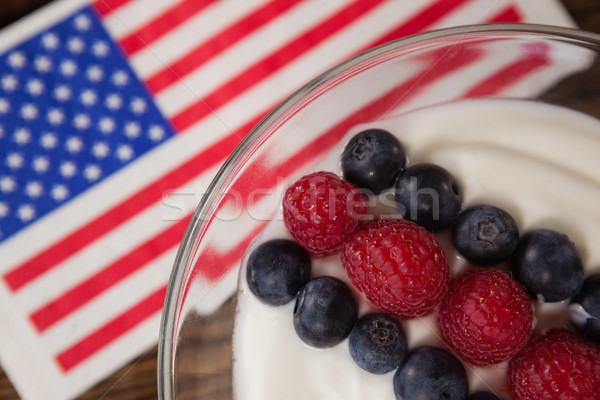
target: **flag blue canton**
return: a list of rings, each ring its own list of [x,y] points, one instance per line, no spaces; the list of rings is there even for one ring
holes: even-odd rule
[[[156,107],[143,84],[137,78],[119,49],[112,41],[92,10],[88,7],[0,56],[0,234],[0,240],[5,239],[73,198],[117,171],[173,135],[173,130]]]

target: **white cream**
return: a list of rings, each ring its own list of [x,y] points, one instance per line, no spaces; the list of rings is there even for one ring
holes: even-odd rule
[[[491,100],[469,100],[421,110],[392,119],[377,121],[369,125],[386,129],[398,136],[410,157],[410,163],[431,162],[443,166],[454,174],[463,187],[465,206],[483,202],[496,205],[510,211],[522,231],[545,226],[566,233],[581,252],[587,274],[600,271],[600,246],[595,245],[600,235],[600,150],[600,123],[597,119],[554,106],[525,101]],[[242,269],[234,334],[234,395],[237,400],[360,400],[393,400],[392,372],[384,375],[374,375],[359,368],[349,356],[347,340],[329,349],[318,350],[308,347],[297,338],[292,323],[293,303],[282,307],[265,306],[247,290],[244,267]],[[505,363],[485,368],[467,367],[471,390],[490,390],[506,400],[509,396],[505,384]],[[444,346],[437,331],[434,314],[423,318],[403,321],[410,349],[424,344]],[[563,323],[568,319],[567,303],[535,304],[538,328]],[[329,274],[348,280],[336,255],[313,261],[313,275]],[[439,238],[447,253],[451,269],[454,275],[469,266],[452,250],[446,233]],[[257,241],[262,241],[275,237],[290,237],[283,226],[280,211]],[[339,173],[339,157],[345,144],[344,140],[319,168]],[[356,293],[362,315],[371,309],[362,294]],[[356,127],[347,138],[364,129],[365,125]],[[391,198],[384,194],[381,198],[389,203]]]

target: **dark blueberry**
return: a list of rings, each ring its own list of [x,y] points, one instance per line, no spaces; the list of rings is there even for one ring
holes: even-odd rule
[[[468,382],[465,369],[460,361],[453,355],[444,349],[433,347],[421,347],[412,351],[405,357],[393,378],[393,384],[396,400],[412,400],[416,399],[423,400],[466,400],[468,392]]]
[[[399,210],[403,217],[433,231],[438,231],[450,226],[456,219],[462,207],[462,192],[454,177],[446,170],[439,166],[431,164],[417,164],[407,168],[399,176],[395,184],[395,199]]]
[[[541,295],[546,302],[562,301],[571,297],[578,293],[583,283],[583,265],[579,253],[566,235],[549,229],[538,229],[529,232],[522,236],[513,257],[512,268],[514,276],[527,290],[533,296]]]
[[[572,303],[580,305],[583,309],[583,315],[577,315],[573,322],[579,327],[586,336],[600,344],[600,273],[597,273],[586,278],[580,291],[572,300]]]
[[[247,279],[250,290],[261,300],[271,305],[283,305],[293,300],[298,292],[310,279],[311,269],[311,259],[305,249],[294,241],[283,239],[275,239],[261,244],[250,255],[247,265]]]
[[[489,205],[478,205],[466,209],[460,213],[452,229],[452,238],[454,246],[463,257],[473,264],[488,266],[494,265],[509,259],[518,244],[519,236],[517,224],[510,214],[499,208]]]
[[[375,313],[368,314],[360,318],[349,336],[349,345],[350,353],[355,362],[362,368],[370,372],[378,374],[382,374],[390,371],[397,367],[406,354],[407,348],[406,338],[403,328],[399,321],[387,314]]]
[[[302,289],[297,297],[293,315],[293,323],[298,336],[306,343],[314,347],[321,348],[331,347],[339,343],[349,335],[357,319],[357,304],[351,291],[346,284],[336,278],[328,276],[322,276],[309,281]]]
[[[489,392],[485,392],[481,391],[473,394],[468,397],[468,400],[502,400],[501,398]]]
[[[402,145],[394,135],[382,129],[369,129],[359,133],[352,138],[344,149],[341,160],[343,176],[349,182],[362,189],[367,189],[375,194],[380,194],[384,189],[392,187],[398,174],[406,165],[406,154]]]

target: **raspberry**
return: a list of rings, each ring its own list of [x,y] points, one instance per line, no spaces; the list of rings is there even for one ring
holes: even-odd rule
[[[344,245],[341,255],[342,263],[354,286],[363,293],[374,306],[384,311],[395,315],[400,318],[408,318],[426,315],[435,308],[447,290],[449,275],[445,254],[430,232],[415,223],[404,220],[375,220],[356,233],[352,239]]]
[[[535,336],[509,361],[508,379],[512,394],[514,400],[536,400],[549,399],[572,400],[587,400],[598,399],[600,395],[600,349],[592,343],[574,333],[566,328],[552,328]]]
[[[355,233],[359,225],[359,218],[367,212],[367,199],[358,189],[335,174],[330,172],[321,171],[304,176],[287,188],[283,200],[283,213],[284,223],[294,239],[301,245],[313,256],[321,256],[338,252],[346,241]]]
[[[438,320],[442,335],[447,344],[466,360],[476,365],[486,365],[498,363],[509,358],[523,346],[532,333],[534,323],[533,306],[521,285],[504,272],[490,268],[470,271],[452,281],[447,294],[440,304]]]

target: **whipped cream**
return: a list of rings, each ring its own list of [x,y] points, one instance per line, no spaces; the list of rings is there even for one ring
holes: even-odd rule
[[[420,110],[408,114],[355,127],[322,164],[316,170],[329,170],[341,175],[340,158],[344,146],[353,135],[368,127],[383,128],[396,135],[403,144],[410,158],[409,163],[428,162],[439,164],[452,173],[462,186],[465,206],[487,203],[504,208],[515,218],[522,233],[533,228],[551,228],[567,234],[581,253],[587,275],[600,271],[600,247],[595,243],[600,236],[600,157],[600,121],[592,117],[556,106],[531,101],[486,99],[462,101]],[[355,364],[349,353],[347,340],[329,349],[315,349],[306,345],[295,335],[292,319],[294,303],[279,307],[265,305],[248,290],[243,265],[239,285],[233,344],[234,397],[238,400],[360,400],[394,400],[392,378],[395,371],[380,376],[366,372]],[[507,361],[490,367],[465,366],[469,376],[470,390],[490,390],[506,400],[510,397],[505,380]],[[425,317],[402,321],[407,337],[409,349],[424,345],[445,346],[438,331],[435,313]],[[538,329],[568,323],[568,302],[544,303],[538,300],[534,302]],[[326,275],[336,276],[350,284],[337,255],[313,260],[313,276]],[[437,236],[446,252],[452,276],[470,267],[451,247],[449,236],[446,231]],[[272,238],[292,238],[283,225],[280,209],[253,246]],[[392,192],[383,192],[378,208],[371,210],[376,214],[395,213]],[[359,316],[374,310],[361,293],[354,292],[359,304]]]

